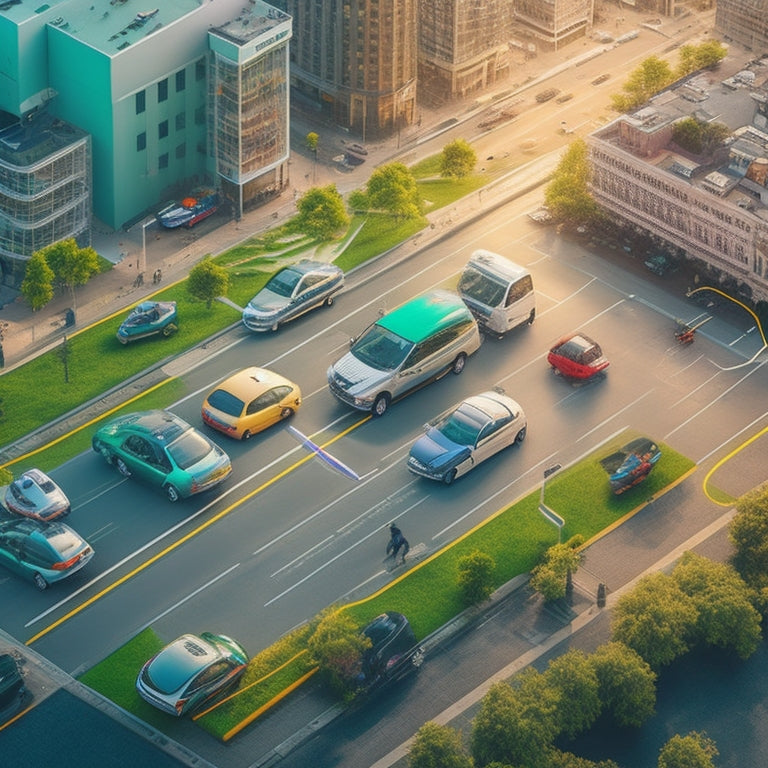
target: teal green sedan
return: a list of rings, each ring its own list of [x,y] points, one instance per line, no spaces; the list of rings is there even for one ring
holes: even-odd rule
[[[232,472],[230,459],[220,447],[175,414],[160,409],[127,414],[117,417],[100,428],[92,437],[92,448],[125,477],[132,476],[151,485],[161,488],[172,502],[211,489],[226,479]]]

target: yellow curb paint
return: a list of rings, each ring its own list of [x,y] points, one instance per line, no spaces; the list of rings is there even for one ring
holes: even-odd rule
[[[715,464],[705,477],[703,481],[703,490],[708,499],[719,506],[728,507],[732,507],[735,500],[728,502],[722,502],[713,497],[708,490],[708,484],[713,474],[722,466],[744,449],[768,432],[768,427],[766,427],[738,446]]]

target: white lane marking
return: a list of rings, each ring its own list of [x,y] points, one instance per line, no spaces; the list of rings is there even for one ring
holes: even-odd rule
[[[632,402],[626,405],[599,423],[579,437],[575,442],[579,442],[583,439],[589,436],[603,426],[639,403],[647,397],[648,397],[655,391],[651,389]]]
[[[263,607],[267,607],[274,603],[300,586],[336,561],[374,536],[379,534],[381,529],[377,528],[342,551],[308,574],[304,577],[275,596],[265,603]],[[403,517],[409,512],[428,498],[428,495],[416,502],[405,510],[399,517]]]
[[[697,465],[701,464],[719,451],[729,443],[747,431],[752,429],[754,426],[768,417],[768,411],[766,411],[744,427],[727,438],[719,445],[703,456],[697,461]]]

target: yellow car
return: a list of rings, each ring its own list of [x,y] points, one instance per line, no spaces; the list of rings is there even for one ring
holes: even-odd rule
[[[202,407],[202,419],[208,425],[231,437],[244,440],[276,423],[293,415],[301,406],[301,394],[299,386],[277,373],[259,367],[249,367],[226,379],[206,397]]]

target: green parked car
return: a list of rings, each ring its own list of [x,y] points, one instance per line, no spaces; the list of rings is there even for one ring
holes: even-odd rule
[[[224,481],[232,472],[230,459],[222,449],[179,417],[167,411],[153,410],[127,414],[117,417],[100,428],[92,438],[93,450],[103,456],[107,463],[116,466],[119,472],[126,477],[132,476],[164,490],[170,501],[174,502],[209,489]]]

